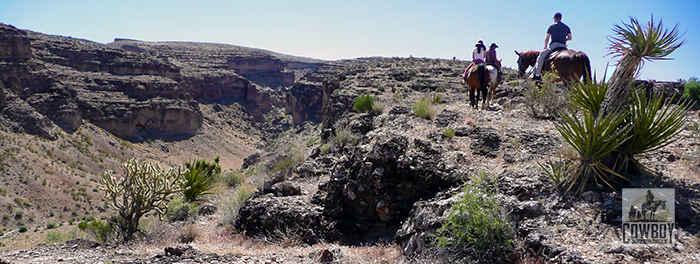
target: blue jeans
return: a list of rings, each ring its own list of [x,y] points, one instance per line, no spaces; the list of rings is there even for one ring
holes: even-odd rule
[[[534,68],[534,75],[536,76],[540,76],[540,73],[544,64],[545,59],[546,59],[553,50],[557,48],[567,48],[566,44],[564,44],[556,42],[551,42],[553,43],[550,43],[548,48],[540,52],[539,57],[538,55],[537,61]]]

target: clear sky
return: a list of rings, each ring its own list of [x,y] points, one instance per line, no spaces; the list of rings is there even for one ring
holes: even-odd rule
[[[229,1],[183,0],[153,1],[146,0],[132,1],[73,0],[66,1],[24,0],[20,1],[0,0],[0,22],[20,28],[48,34],[74,37],[102,43],[112,42],[114,38],[126,38],[150,41],[181,41],[222,43],[263,49],[291,55],[330,60],[377,56],[388,57],[420,57],[470,60],[471,49],[478,39],[483,39],[487,45],[495,41],[499,46],[498,53],[505,66],[515,68],[517,58],[513,51],[536,50],[543,47],[547,27],[553,22],[552,17],[555,12],[563,13],[563,22],[571,27],[573,38],[568,48],[586,52],[591,59],[593,70],[601,77],[609,63],[608,76],[612,74],[615,61],[611,56],[605,57],[614,23],[629,23],[629,15],[644,23],[648,22],[653,14],[655,20],[663,19],[664,25],[670,29],[677,23],[687,43],[669,56],[675,60],[646,63],[639,78],[672,81],[700,76],[700,0],[656,1],[639,0],[631,1],[603,0],[566,1],[506,1],[502,0],[476,1],[351,1],[319,0],[273,1],[263,0]]]

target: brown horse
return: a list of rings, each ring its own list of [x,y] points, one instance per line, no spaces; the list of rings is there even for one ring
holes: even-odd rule
[[[591,76],[590,60],[584,52],[569,50],[562,50],[551,60],[547,60],[542,69],[543,72],[552,71],[556,70],[559,75],[559,80],[563,81],[568,84],[581,81],[581,77],[583,77],[583,82],[587,83]],[[515,53],[519,56],[518,60],[519,76],[522,78],[529,66],[534,68],[540,51],[526,51],[519,53],[516,49]]]
[[[468,85],[468,89],[470,101],[470,105],[476,109],[478,109],[479,94],[482,94],[482,110],[487,109],[487,98],[490,89],[491,100],[488,106],[492,105],[495,94],[495,90],[498,84],[498,74],[496,69],[493,65],[478,64],[471,67],[468,71],[464,73],[463,78],[464,82],[461,83],[464,85]]]

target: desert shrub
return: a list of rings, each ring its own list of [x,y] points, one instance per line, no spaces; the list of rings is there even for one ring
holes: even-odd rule
[[[57,225],[53,223],[49,223],[46,225],[46,229],[54,229],[56,226]]]
[[[684,91],[683,98],[688,99],[693,101],[697,104],[700,103],[700,82],[697,77],[693,77],[686,81],[684,85]]]
[[[62,242],[63,239],[61,234],[58,232],[47,232],[46,236],[43,241],[48,245],[52,245],[59,242]]]
[[[183,181],[180,182],[182,193],[188,202],[202,201],[203,197],[213,193],[209,192],[215,187],[217,176],[221,171],[221,166],[219,165],[220,157],[217,156],[212,163],[207,162],[206,160],[200,159],[193,162],[185,162],[185,166],[187,169],[183,175]]]
[[[433,106],[428,100],[422,99],[414,104],[413,107],[414,112],[419,116],[424,119],[431,119],[435,116],[436,112],[436,111]]]
[[[15,211],[15,214],[14,218],[17,219],[22,219],[24,215],[24,212],[22,211],[17,211],[16,213]]]
[[[24,225],[22,225],[20,226],[18,231],[21,233],[27,232],[28,230],[28,228]]]
[[[273,174],[279,171],[286,175],[290,175],[292,173],[292,169],[297,165],[303,161],[304,157],[302,150],[294,148],[287,153],[287,157],[278,162],[268,173]]]
[[[139,162],[135,159],[131,159],[121,165],[125,170],[125,175],[119,180],[112,176],[113,172],[109,170],[104,173],[101,180],[102,185],[101,189],[105,191],[104,199],[109,205],[115,209],[121,218],[115,222],[119,225],[119,230],[124,240],[132,240],[134,232],[137,232],[141,217],[153,210],[161,217],[165,214],[167,207],[167,201],[176,193],[181,191],[179,182],[182,180],[182,173],[179,168],[176,170],[172,168],[166,172],[157,165],[145,162]]]
[[[249,198],[256,190],[254,187],[249,184],[244,184],[237,188],[233,195],[228,197],[224,198],[219,206],[223,213],[222,220],[222,224],[232,225],[237,217],[240,208],[243,204],[245,200]]]
[[[664,97],[658,94],[653,94],[648,99],[643,91],[642,90],[632,91],[631,96],[632,101],[628,107],[628,115],[625,121],[631,128],[627,134],[628,138],[620,145],[615,154],[620,154],[615,157],[621,164],[616,167],[622,172],[626,172],[630,161],[634,167],[641,168],[644,166],[635,160],[635,156],[651,152],[662,148],[677,140],[677,135],[685,123],[685,116],[691,105],[690,101],[683,102],[679,106],[671,105],[664,105]]]
[[[333,151],[333,145],[330,143],[326,143],[321,146],[319,150],[322,155],[325,155]]]
[[[346,146],[355,145],[359,141],[359,137],[355,134],[347,127],[340,127],[335,130],[335,135],[329,140],[336,149],[341,149]]]
[[[371,110],[375,100],[372,96],[368,94],[364,94],[364,95],[359,96],[355,103],[354,104],[353,109],[358,112],[361,113],[369,112]]]
[[[462,250],[480,261],[496,261],[495,256],[500,256],[513,249],[514,235],[510,225],[494,196],[496,189],[491,175],[482,172],[479,177],[475,177],[472,182],[464,185],[459,195],[461,199],[452,205],[444,223],[438,230],[435,242],[438,246],[452,248],[456,250]]]
[[[117,218],[113,217],[107,221],[99,221],[101,220],[93,221],[84,221],[78,224],[78,228],[82,231],[85,232],[93,238],[99,243],[105,243],[117,237],[116,231],[114,227],[113,221],[119,222],[120,220]]]
[[[221,181],[227,186],[233,188],[238,186],[244,182],[247,178],[245,172],[241,170],[242,171],[238,171],[226,173],[221,176]]]
[[[442,100],[441,95],[436,93],[428,96],[428,101],[429,99],[430,103],[434,105],[439,104],[443,101]]]
[[[381,115],[384,111],[384,103],[383,103],[380,101],[375,101],[372,106],[372,109],[375,115]]]
[[[196,215],[197,211],[197,206],[194,202],[189,202],[184,198],[179,196],[172,199],[168,204],[166,215],[166,218],[169,222],[184,221],[188,220],[191,216]]]
[[[444,136],[449,139],[452,139],[455,135],[455,130],[451,128],[445,128],[443,131]]]
[[[556,72],[547,72],[542,75],[542,80],[541,84],[532,83],[529,88],[525,90],[524,95],[526,104],[530,110],[532,116],[536,118],[556,118],[560,112],[566,109],[567,103],[567,96],[566,89],[563,89],[563,84],[553,82],[558,78]]]

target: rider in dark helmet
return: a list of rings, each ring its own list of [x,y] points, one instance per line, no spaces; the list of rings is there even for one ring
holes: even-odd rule
[[[486,60],[485,60],[487,65],[491,65],[495,66],[498,71],[498,82],[500,83],[502,78],[501,67],[501,62],[499,59],[498,61],[496,49],[497,48],[499,47],[495,44],[497,43],[492,43],[489,49],[486,53]]]
[[[570,28],[561,21],[562,17],[561,13],[557,12],[553,17],[554,23],[550,25],[547,31],[545,42],[544,50],[540,52],[535,66],[533,79],[539,80],[541,78],[540,75],[545,60],[554,49],[561,48],[566,48],[566,42],[572,39]],[[551,37],[551,42],[548,47],[547,45]]]

